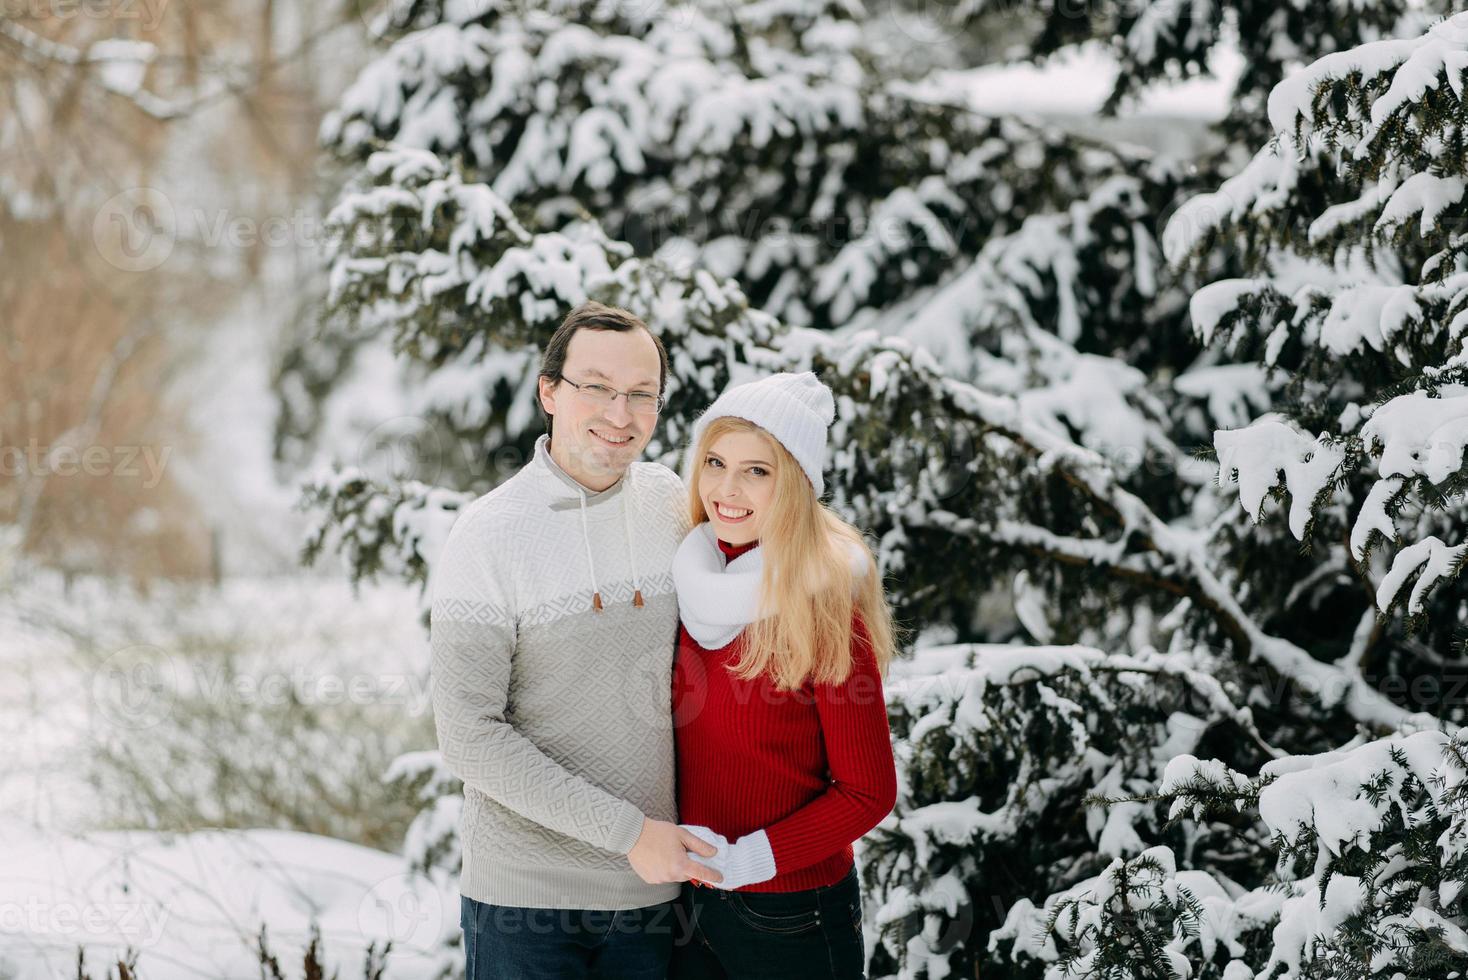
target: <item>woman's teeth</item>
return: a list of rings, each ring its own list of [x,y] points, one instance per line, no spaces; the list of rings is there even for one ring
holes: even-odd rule
[[[624,445],[631,440],[631,434],[618,438],[614,438],[603,434],[595,430],[591,430],[597,437],[612,445]]]
[[[751,514],[752,510],[748,509],[728,508],[721,504],[716,503],[715,507],[718,514],[723,520],[736,522],[742,520]]]

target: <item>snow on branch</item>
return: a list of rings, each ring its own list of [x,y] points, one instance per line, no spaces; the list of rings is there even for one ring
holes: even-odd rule
[[[1264,498],[1279,487],[1290,495],[1289,528],[1297,540],[1303,540],[1315,510],[1330,493],[1346,459],[1346,454],[1323,437],[1313,437],[1292,420],[1280,413],[1269,412],[1240,429],[1215,431],[1214,440],[1219,462],[1219,484],[1225,488],[1237,488],[1240,504],[1256,524],[1263,513]]]
[[[1409,109],[1429,91],[1445,81],[1459,100],[1463,97],[1463,70],[1468,67],[1468,15],[1459,13],[1435,25],[1420,37],[1408,39],[1391,38],[1367,43],[1351,49],[1326,55],[1280,82],[1268,96],[1268,119],[1277,132],[1291,132],[1297,127],[1315,124],[1322,89],[1353,78],[1367,83],[1391,73],[1391,81],[1385,92],[1370,104],[1369,124],[1360,135],[1360,146],[1370,145],[1390,118]]]

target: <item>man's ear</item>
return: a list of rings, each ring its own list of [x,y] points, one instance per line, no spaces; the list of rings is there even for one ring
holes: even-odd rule
[[[555,413],[555,382],[544,376],[539,376],[538,381],[538,396],[543,410],[552,417]]]

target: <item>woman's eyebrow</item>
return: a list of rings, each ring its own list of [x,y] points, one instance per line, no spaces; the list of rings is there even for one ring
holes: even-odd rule
[[[755,459],[751,460],[744,460],[740,461],[740,465],[762,465],[773,470],[773,464],[760,459]],[[722,456],[711,450],[706,455],[723,460]]]

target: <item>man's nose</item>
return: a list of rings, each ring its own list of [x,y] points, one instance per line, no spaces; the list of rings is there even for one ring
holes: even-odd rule
[[[624,427],[630,424],[631,414],[626,404],[626,395],[616,395],[605,413],[608,421],[615,425]]]

